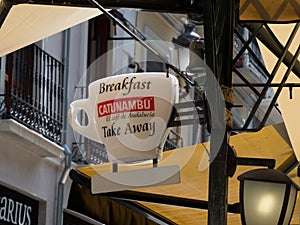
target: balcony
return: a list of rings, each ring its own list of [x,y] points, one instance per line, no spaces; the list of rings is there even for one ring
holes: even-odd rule
[[[31,130],[35,131],[51,141],[60,145],[62,140],[63,108],[64,91],[63,84],[64,65],[34,44],[10,54],[6,56],[5,82],[4,93],[1,93],[0,110],[1,118],[14,120]]]

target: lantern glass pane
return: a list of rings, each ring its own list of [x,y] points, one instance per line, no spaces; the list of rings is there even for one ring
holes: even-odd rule
[[[293,186],[291,188],[289,200],[287,208],[287,210],[283,225],[288,225],[293,212],[295,202],[297,193],[297,189]]]
[[[278,223],[279,218],[281,211],[283,203],[285,191],[285,184],[271,183],[261,182],[255,181],[251,181],[247,180],[249,181],[244,181],[244,207],[245,221],[247,225],[273,225]]]
[[[180,70],[185,70],[189,63],[189,49],[187,48],[182,47],[178,47],[178,65]]]

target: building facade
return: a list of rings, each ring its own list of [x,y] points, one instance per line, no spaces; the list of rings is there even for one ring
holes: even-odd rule
[[[1,58],[0,77],[0,110],[1,114],[0,127],[0,169],[1,173],[0,182],[0,224],[41,224],[51,225],[56,223],[61,218],[59,208],[66,208],[71,181],[64,178],[69,168],[67,158],[72,157],[73,161],[72,166],[102,163],[107,161],[107,156],[103,145],[96,143],[73,132],[68,123],[67,118],[68,105],[74,100],[87,97],[87,87],[90,82],[111,75],[133,72],[141,72],[166,71],[165,65],[155,58],[152,53],[135,41],[119,27],[104,16],[99,16],[12,53]],[[115,13],[128,28],[133,30],[163,57],[176,66],[182,65],[180,69],[184,70],[188,66],[189,52],[181,54],[171,41],[183,31],[184,16],[159,13],[141,12],[130,10],[121,10]],[[173,128],[165,148],[170,149],[196,144],[208,138],[203,135],[203,126],[197,125]],[[237,124],[244,119],[241,115],[247,114],[251,106],[244,98],[248,93],[239,90],[238,102],[247,104],[247,108],[236,112]],[[89,224],[100,223],[73,212],[66,210],[64,218],[78,219]],[[193,100],[194,93],[183,87],[180,91],[180,101]],[[263,78],[258,76],[254,68],[248,74],[258,80]],[[251,63],[246,60],[239,67],[246,70]],[[84,124],[87,118],[82,114],[80,118]],[[71,156],[66,154],[66,150],[63,146],[71,150]],[[201,35],[202,31],[201,27],[197,27],[197,32]]]
[[[103,16],[95,18],[9,54],[1,58],[0,78],[1,102],[0,139],[1,147],[0,167],[1,172],[0,185],[0,224],[42,224],[51,225],[57,223],[60,205],[63,201],[63,208],[66,208],[70,184],[70,180],[62,182],[66,169],[66,157],[63,145],[71,149],[73,158],[72,167],[77,164],[98,163],[107,160],[103,146],[85,139],[72,131],[68,124],[67,113],[69,103],[78,97],[85,98],[88,83],[95,79],[104,77],[113,71],[134,72],[135,68],[128,65],[134,63],[135,54],[142,54],[141,59],[146,53],[141,50],[137,53],[131,41],[123,31]],[[142,24],[156,20],[160,27],[155,26],[151,29],[153,25],[145,27],[146,33],[156,39],[160,34],[156,34],[167,27],[167,23],[159,14],[141,15],[134,11],[124,12],[125,22],[130,22],[136,26],[136,21],[146,20]],[[118,52],[111,51],[102,58],[106,66],[92,67],[100,75],[96,77],[85,76],[86,71],[94,61],[107,51],[116,48]],[[169,26],[168,39],[179,33]],[[65,218],[76,217],[78,220],[78,214],[67,211]],[[119,67],[120,62],[125,64],[124,68]],[[161,65],[152,64],[160,69]],[[120,47],[124,43],[129,46]],[[63,185],[63,195],[60,192]]]

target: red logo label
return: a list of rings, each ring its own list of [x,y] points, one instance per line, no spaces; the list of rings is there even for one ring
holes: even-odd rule
[[[126,112],[148,111],[153,111],[155,110],[154,103],[154,97],[132,97],[128,98],[125,98],[110,100],[98,103],[97,106],[98,116],[99,118],[105,116],[113,114],[121,113]]]

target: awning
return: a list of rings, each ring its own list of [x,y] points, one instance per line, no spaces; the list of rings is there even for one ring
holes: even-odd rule
[[[164,153],[164,158],[159,162],[159,166],[172,164],[183,162],[179,159],[183,159],[191,154],[186,164],[181,166],[181,183],[172,185],[163,186],[131,190],[129,194],[134,195],[153,194],[153,203],[157,196],[165,196],[171,198],[176,197],[188,200],[202,200],[207,201],[208,197],[208,170],[202,160],[205,159],[206,151],[204,143],[199,145],[187,147]],[[279,125],[266,127],[259,132],[253,133],[248,133],[232,136],[230,144],[234,146],[239,157],[246,157],[269,158],[276,159],[276,169],[291,157],[295,157],[291,147],[283,124]],[[88,216],[100,218],[96,209],[100,205],[99,201],[102,201],[100,195],[91,195],[89,189],[89,183],[91,176],[100,173],[106,173],[111,172],[112,165],[109,163],[99,165],[77,168],[78,176],[86,179],[86,183],[79,184],[79,186],[86,186],[81,190],[85,197],[80,200],[72,199],[74,193],[70,195],[69,206],[71,210],[78,210],[82,213],[85,212]],[[190,208],[174,206],[164,204],[148,203],[139,201],[139,204],[144,210],[156,213],[167,220],[173,221],[176,224],[205,224],[207,221],[207,211],[199,209],[194,206]],[[233,178],[229,178],[229,186],[228,201],[231,208],[235,203],[239,202],[239,183],[236,177],[247,170],[255,169],[257,167],[239,166]],[[113,207],[108,207],[107,211],[102,215],[114,215],[114,212],[120,216],[120,221],[128,219],[127,216],[133,216],[124,212],[117,211],[113,211]],[[228,213],[228,225],[240,224],[240,214]],[[297,205],[292,220],[291,224],[298,224],[299,218],[299,212],[298,208],[299,202],[297,199]],[[297,184],[296,168],[289,175]],[[128,168],[128,166],[118,168],[121,171],[135,168]],[[81,207],[73,208],[74,201]],[[76,177],[76,173],[75,173],[74,185],[78,184]],[[80,196],[80,190],[74,196]],[[105,218],[101,217],[102,221],[106,223]],[[181,202],[179,198],[178,204]]]
[[[280,23],[293,22],[300,21],[300,0],[274,0],[276,1],[268,0],[240,0],[240,20],[244,21],[259,22],[275,22]]]
[[[3,22],[2,26],[0,28],[0,57],[14,51],[33,43],[55,34],[66,29],[88,20],[102,13],[97,9],[91,8],[49,5],[22,4],[12,5],[11,9],[8,5],[4,9],[4,0],[0,0],[0,14],[2,9],[7,10],[8,14]],[[1,19],[2,15],[0,15],[0,21]]]

